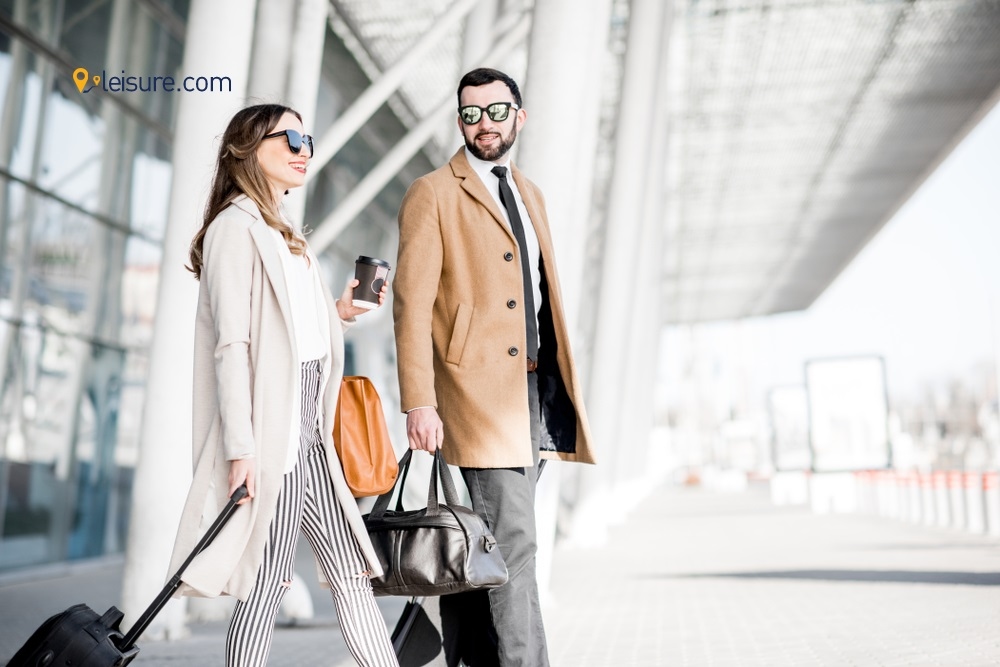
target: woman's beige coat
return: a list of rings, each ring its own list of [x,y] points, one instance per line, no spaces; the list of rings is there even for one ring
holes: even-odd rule
[[[193,398],[193,482],[183,511],[169,571],[174,573],[227,501],[229,460],[255,456],[256,497],[240,508],[218,537],[186,570],[179,594],[210,596],[229,594],[245,600],[254,583],[263,555],[284,473],[291,424],[297,424],[300,416],[294,413],[300,391],[300,369],[284,275],[272,232],[249,197],[240,197],[211,223],[204,238],[202,273],[196,323]],[[343,373],[345,323],[341,321],[328,289],[322,288],[329,317],[329,352],[324,362],[319,414],[333,487],[370,568],[375,575],[382,574],[356,503],[346,483],[332,440],[331,424]]]

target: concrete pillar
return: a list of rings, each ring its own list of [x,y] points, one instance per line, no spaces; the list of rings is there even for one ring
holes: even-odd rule
[[[150,352],[150,362],[143,413],[138,464],[136,470],[123,587],[122,607],[126,614],[126,627],[133,622],[164,584],[176,529],[191,477],[191,409],[193,334],[198,284],[185,268],[190,240],[199,227],[218,149],[218,139],[234,113],[244,105],[256,3],[245,0],[192,0],[181,72],[203,71],[206,62],[212,64],[212,73],[231,77],[234,87],[230,94],[180,95],[173,148],[173,173],[158,292],[156,326]],[[183,633],[183,606],[173,601],[153,623],[146,635],[176,637]]]
[[[590,203],[599,115],[600,86],[594,84],[605,56],[611,0],[593,0],[583,12],[575,0],[537,0],[533,12],[526,79],[522,84],[522,95],[528,118],[518,143],[517,164],[545,193],[548,218],[552,232],[567,320],[574,347],[580,350],[580,337],[574,329],[578,319],[586,224],[585,203]],[[537,576],[543,601],[548,597],[563,465],[554,462],[547,467],[539,482],[536,500],[537,540]]]
[[[659,0],[633,0],[630,7],[628,37],[619,107],[614,163],[607,216],[600,292],[595,307],[602,315],[596,318],[592,350],[594,359],[588,381],[588,403],[599,466],[583,470],[580,476],[570,533],[578,543],[602,543],[611,514],[608,509],[617,506],[612,497],[617,459],[636,454],[636,445],[624,436],[620,396],[632,380],[629,375],[629,357],[630,329],[635,327],[633,320],[648,303],[647,285],[636,284],[643,230],[643,204],[649,177],[651,115],[656,101],[655,94],[659,68],[651,66],[661,60],[664,3]]]

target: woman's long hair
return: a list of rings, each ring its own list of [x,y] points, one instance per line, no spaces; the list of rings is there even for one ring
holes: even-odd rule
[[[280,232],[291,252],[296,255],[306,255],[306,244],[282,218],[273,195],[273,190],[257,159],[257,150],[266,134],[270,133],[285,113],[293,113],[301,122],[301,115],[292,109],[275,103],[247,107],[238,112],[231,120],[222,139],[210,195],[206,207],[202,226],[193,238],[190,248],[190,266],[186,267],[200,280],[203,265],[202,258],[204,238],[208,228],[215,218],[238,197],[245,194],[256,204],[266,224]]]

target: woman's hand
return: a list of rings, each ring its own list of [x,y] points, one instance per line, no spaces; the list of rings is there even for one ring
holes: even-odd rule
[[[349,320],[365,313],[369,312],[370,309],[353,306],[353,299],[354,289],[361,283],[357,278],[348,281],[342,294],[336,302],[336,306],[339,317],[343,320]],[[379,293],[379,307],[383,304],[388,293],[389,284],[387,280],[383,284]]]
[[[250,502],[255,495],[255,459],[249,458],[230,461],[230,469],[228,478],[229,486],[229,498],[241,485],[246,484],[249,494],[236,504],[241,505]]]

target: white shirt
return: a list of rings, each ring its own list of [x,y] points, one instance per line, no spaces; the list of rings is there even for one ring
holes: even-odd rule
[[[270,227],[277,248],[287,288],[294,336],[300,364],[309,361],[321,359],[328,354],[329,327],[323,323],[328,316],[323,298],[315,259],[307,264],[306,257],[292,254],[280,232]],[[300,396],[296,395],[293,408],[293,418],[289,434],[289,440],[284,473],[290,472],[296,464],[300,447],[301,411]]]
[[[326,355],[328,346],[321,334],[322,330],[316,305],[319,295],[314,273],[316,269],[315,262],[307,262],[306,257],[292,254],[280,232],[271,227],[272,234],[275,238],[287,288],[295,338],[300,363],[320,359]]]
[[[510,221],[506,208],[500,200],[499,187],[499,178],[490,171],[497,166],[507,167],[507,181],[513,192],[518,211],[524,228],[532,284],[537,332],[537,312],[542,303],[539,262],[540,253],[538,240],[534,227],[517,186],[512,177],[509,154],[502,164],[480,160],[466,146],[465,153],[468,161],[493,197],[509,229]]]

